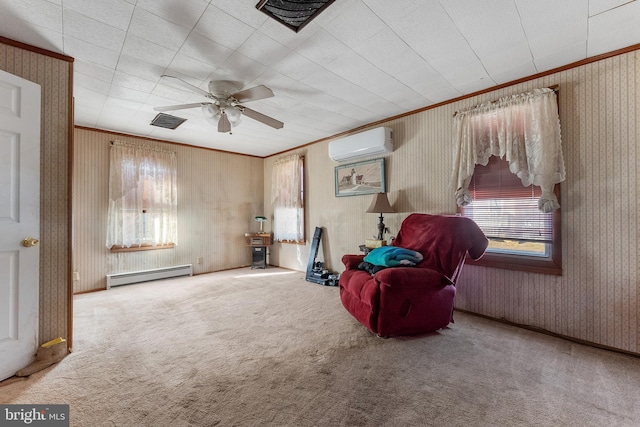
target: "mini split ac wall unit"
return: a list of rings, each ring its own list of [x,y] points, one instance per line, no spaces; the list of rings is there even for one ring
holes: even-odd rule
[[[387,127],[380,127],[334,140],[329,143],[329,156],[332,160],[340,162],[362,157],[387,153],[393,151],[393,141],[391,128]]]

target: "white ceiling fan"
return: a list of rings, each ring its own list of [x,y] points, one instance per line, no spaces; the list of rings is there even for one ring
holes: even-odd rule
[[[156,107],[154,111],[163,112],[200,107],[206,120],[217,126],[218,132],[231,132],[231,127],[239,125],[242,114],[276,129],[283,128],[284,123],[242,105],[241,103],[258,100],[275,96],[272,90],[263,85],[239,91],[242,87],[238,82],[222,80],[209,82],[209,92],[192,85],[175,76],[163,75],[161,77],[167,78],[183,87],[188,89],[209,99],[211,101],[186,104]]]

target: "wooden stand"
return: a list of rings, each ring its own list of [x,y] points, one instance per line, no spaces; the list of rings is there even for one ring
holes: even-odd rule
[[[251,256],[252,260],[251,269],[258,268],[266,269],[267,265],[267,247],[273,244],[273,233],[263,233],[245,233],[246,245],[251,247]]]

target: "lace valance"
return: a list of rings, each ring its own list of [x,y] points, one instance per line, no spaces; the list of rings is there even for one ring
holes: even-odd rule
[[[542,194],[538,202],[539,209],[544,212],[550,212],[560,207],[557,199],[553,192],[555,184],[564,181],[566,176],[561,146],[561,137],[559,116],[555,91],[546,87],[529,92],[502,98],[494,102],[482,104],[456,113],[454,117],[454,141],[455,147],[453,171],[453,182],[457,204],[462,207],[472,202],[468,188],[476,164],[487,165],[490,156],[494,155],[505,159],[509,164],[510,171],[518,176],[524,186],[535,185],[541,188]]]

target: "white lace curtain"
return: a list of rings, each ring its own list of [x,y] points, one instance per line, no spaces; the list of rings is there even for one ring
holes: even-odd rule
[[[304,215],[303,192],[303,156],[295,154],[278,160],[274,165],[272,173],[272,201],[274,209],[274,222],[273,226],[274,234],[274,238],[278,241],[292,241],[299,242],[304,239]]]
[[[468,188],[476,164],[486,165],[490,156],[494,155],[505,159],[509,164],[510,171],[518,176],[525,187],[533,184],[541,188],[542,194],[538,202],[539,209],[544,212],[550,212],[560,207],[553,191],[555,184],[565,180],[565,171],[561,145],[560,123],[555,92],[548,88],[544,88],[525,93],[502,98],[498,101],[479,105],[463,111],[457,112],[454,118],[454,136],[455,150],[453,170],[453,179],[457,204],[462,207],[472,202]]]
[[[177,242],[177,162],[175,153],[159,149],[117,142],[113,142],[110,152],[110,169],[107,247],[117,246],[126,247],[149,245],[154,246]]]

